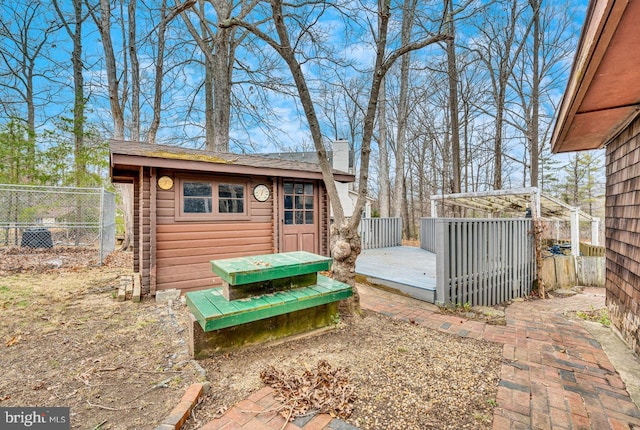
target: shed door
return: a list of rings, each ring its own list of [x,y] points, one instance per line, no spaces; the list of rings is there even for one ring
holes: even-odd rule
[[[283,180],[281,215],[282,224],[282,248],[281,252],[300,251],[306,251],[314,253],[319,253],[319,231],[318,192],[317,187],[314,182],[305,181]]]

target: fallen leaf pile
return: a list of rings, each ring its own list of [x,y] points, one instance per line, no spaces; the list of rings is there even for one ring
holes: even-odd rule
[[[306,369],[301,375],[292,370],[286,371],[277,370],[274,366],[269,366],[261,372],[260,377],[263,382],[276,390],[276,399],[285,404],[286,410],[280,411],[285,418],[293,419],[297,416],[304,415],[311,411],[329,414],[334,417],[348,418],[353,410],[353,404],[356,399],[355,388],[350,382],[345,368],[333,368],[326,360],[320,360],[315,369]]]
[[[63,270],[72,270],[80,268],[93,267],[99,265],[99,257],[97,248],[56,246],[48,249],[37,249],[25,247],[12,247],[0,249],[0,276],[4,276],[17,273],[44,273]],[[111,268],[132,267],[132,253],[128,252],[114,251],[105,258],[103,265]]]
[[[132,258],[133,256],[132,252],[115,251],[111,253],[104,259],[103,266],[113,268],[132,268],[133,266]]]

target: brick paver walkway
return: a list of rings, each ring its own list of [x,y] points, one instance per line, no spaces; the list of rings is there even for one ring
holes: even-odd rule
[[[363,286],[360,290],[362,307],[393,317],[461,336],[482,339],[503,344],[503,361],[493,420],[493,430],[529,429],[578,430],[586,429],[599,430],[640,429],[640,411],[630,398],[622,381],[597,341],[577,322],[564,318],[564,312],[604,307],[604,289],[589,288],[574,297],[514,303],[506,311],[507,326],[495,326],[437,313],[437,307],[420,301]],[[263,388],[227,411],[222,417],[212,421],[202,428],[207,430],[230,429],[281,429],[286,421],[275,412],[279,406],[270,388]],[[286,429],[323,430],[347,430],[355,428],[324,414],[287,424]]]

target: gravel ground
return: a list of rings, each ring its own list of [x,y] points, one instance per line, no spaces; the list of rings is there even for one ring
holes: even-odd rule
[[[364,318],[357,317],[340,323],[336,329],[322,335],[276,345],[259,346],[203,360],[199,363],[207,370],[212,387],[188,424],[186,429],[195,429],[262,386],[259,373],[270,365],[282,371],[299,374],[306,369],[314,368],[320,360],[325,360],[333,367],[345,368],[351,384],[355,386],[356,401],[351,415],[346,421],[362,429],[487,429],[491,427],[501,363],[501,347],[495,344],[451,335],[389,318],[375,313],[366,313]]]

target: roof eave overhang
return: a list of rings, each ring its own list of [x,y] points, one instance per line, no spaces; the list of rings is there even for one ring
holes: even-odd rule
[[[121,154],[112,152],[110,157],[111,167],[110,165],[112,181],[119,182],[115,179],[125,180],[127,176],[125,172],[134,171],[141,166],[170,169],[202,172],[203,173],[215,173],[245,175],[256,175],[282,177],[301,179],[322,179],[322,173],[318,172],[258,167],[228,163],[215,163],[192,160],[175,159],[156,157],[148,157],[139,155]],[[334,172],[334,179],[339,182],[354,182],[355,178],[352,174]]]
[[[595,149],[601,148],[619,135],[638,115],[640,107],[640,83],[636,84],[638,75],[635,55],[640,38],[636,29],[637,21],[640,17],[640,8],[637,3],[620,0],[591,0],[571,72],[569,82],[561,104],[552,137],[551,145],[553,153]],[[623,64],[627,60],[629,65]]]

